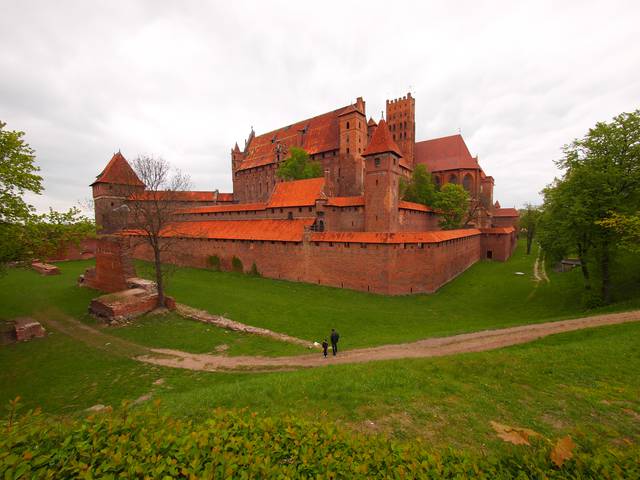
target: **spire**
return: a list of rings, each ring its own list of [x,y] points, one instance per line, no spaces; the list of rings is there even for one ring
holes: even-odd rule
[[[377,124],[373,118],[371,116],[367,123],[368,126],[377,126]]]
[[[133,169],[119,150],[113,156],[105,168],[97,177],[93,184],[100,183],[108,183],[144,187],[144,184],[140,180]]]
[[[236,142],[234,147],[233,150],[234,153],[238,153],[240,152],[239,147],[237,142]]]
[[[362,154],[362,156],[391,152],[400,157],[402,156],[400,149],[392,138],[391,134],[384,119],[381,119],[374,133],[368,146]]]

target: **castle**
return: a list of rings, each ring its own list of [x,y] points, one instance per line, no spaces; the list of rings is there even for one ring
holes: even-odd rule
[[[165,261],[182,265],[206,267],[214,263],[224,269],[232,269],[232,262],[246,271],[254,269],[269,277],[393,295],[434,291],[482,258],[505,261],[515,249],[517,211],[493,201],[494,179],[486,174],[469,151],[461,135],[457,135],[417,142],[415,138],[415,99],[410,95],[386,102],[386,120],[367,120],[364,100],[359,98],[352,104],[258,136],[252,129],[241,151],[237,143],[231,150],[233,193],[205,192],[148,192],[122,154],[118,151],[92,184],[96,221],[104,233],[118,232],[130,240],[138,234],[123,228],[122,213],[128,202],[160,199],[172,208],[174,222],[163,234],[172,241]],[[408,178],[417,164],[424,164],[437,185],[452,183],[461,184],[470,194],[472,215],[464,229],[442,231],[439,226],[440,213],[428,206],[404,201],[399,196],[401,178]],[[323,167],[324,177],[295,181],[283,181],[275,174],[292,147],[302,148]],[[144,243],[132,242],[133,255],[139,258],[151,259],[150,249]]]

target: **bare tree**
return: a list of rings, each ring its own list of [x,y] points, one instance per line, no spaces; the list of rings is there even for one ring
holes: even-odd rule
[[[188,190],[191,185],[190,178],[178,170],[173,171],[170,165],[165,159],[148,156],[139,156],[133,162],[133,167],[139,179],[146,187],[144,191],[139,190],[130,195],[126,204],[121,207],[127,209],[128,227],[140,233],[140,239],[150,247],[153,253],[153,263],[158,296],[157,306],[162,307],[165,303],[165,278],[164,253],[171,249],[173,237],[171,231],[175,213],[178,208],[176,192]]]

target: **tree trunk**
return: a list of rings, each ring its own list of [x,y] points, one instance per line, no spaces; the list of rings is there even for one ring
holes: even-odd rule
[[[527,242],[526,253],[528,256],[531,252],[532,243],[534,235],[533,231],[532,231],[529,229],[527,229]]]
[[[610,265],[610,261],[609,248],[607,242],[603,246],[601,257],[601,263],[600,261],[602,279],[601,292],[602,297],[605,303],[608,304],[611,302],[611,294]]]
[[[590,276],[585,257],[585,250],[582,244],[578,244],[578,257],[580,262],[581,268],[582,273],[585,284],[585,289],[590,291],[591,287],[590,280]]]
[[[156,277],[157,292],[158,296],[157,301],[157,307],[159,308],[164,307],[165,303],[164,288],[162,270],[161,260],[160,253],[160,249],[158,245],[153,245],[154,255],[154,262]]]

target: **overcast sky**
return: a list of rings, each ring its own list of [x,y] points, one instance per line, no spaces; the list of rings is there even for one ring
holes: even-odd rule
[[[44,175],[45,193],[28,198],[39,210],[67,208],[90,196],[89,185],[118,148],[128,159],[144,153],[161,156],[191,175],[194,189],[231,191],[230,150],[237,140],[241,147],[252,125],[258,134],[355,102],[356,96],[364,96],[368,114],[379,120],[386,99],[402,96],[410,90],[416,98],[417,140],[461,133],[487,173],[496,177],[495,197],[506,207],[539,201],[539,191],[558,174],[552,161],[560,156],[562,146],[598,122],[640,107],[640,1],[544,1],[348,2],[276,2],[50,1],[0,0],[0,117],[10,130],[24,130]]]

